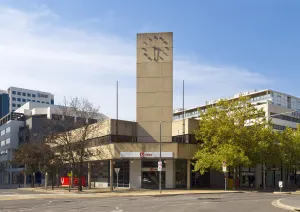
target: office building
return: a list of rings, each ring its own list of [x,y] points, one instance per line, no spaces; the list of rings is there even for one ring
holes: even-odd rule
[[[14,111],[18,108],[25,104],[27,102],[33,102],[49,104],[54,105],[54,95],[50,93],[42,91],[26,89],[22,88],[13,87],[9,87],[6,91],[0,91],[0,118],[1,118],[9,113]]]
[[[13,152],[23,143],[29,141],[29,136],[36,136],[33,138],[37,140],[41,139],[44,134],[43,129],[47,121],[53,119],[64,118],[61,112],[60,106],[56,105],[50,105],[46,103],[41,103],[29,101],[15,111],[8,114],[0,119],[0,162],[2,167],[5,167],[5,170],[0,170],[0,184],[8,184],[17,183],[20,171],[24,169],[17,166],[13,167],[9,162],[13,159]],[[94,120],[86,120],[92,123],[94,123],[108,119],[108,117],[101,113],[99,113],[97,118],[96,116]],[[76,115],[69,114],[68,119],[73,118],[74,121],[76,121]],[[38,182],[41,178],[41,174],[37,172],[36,176]]]
[[[296,129],[297,126],[300,122],[300,98],[287,94],[269,89],[264,90],[257,90],[239,93],[228,99],[235,99],[242,95],[247,96],[253,104],[258,108],[263,108],[264,111],[267,118],[270,119],[274,130],[278,130],[281,131],[288,127]],[[191,119],[198,120],[200,116],[200,111],[205,113],[207,106],[215,104],[218,100],[213,101],[208,101],[206,105],[204,105],[184,110],[182,109],[178,109],[174,110],[173,117],[175,122],[183,123],[183,116],[186,123]],[[241,186],[249,187],[259,186],[262,182],[262,176],[261,167],[259,164],[257,167],[241,168],[242,175]],[[286,179],[287,174],[278,167],[272,167],[274,166],[268,168],[266,180],[266,185],[269,187],[276,187],[281,179]],[[188,142],[196,139],[191,135],[186,135],[185,141]],[[181,136],[173,137],[173,140],[180,139],[182,134],[182,129],[178,129],[178,134]],[[187,129],[193,131],[199,126],[191,126]]]

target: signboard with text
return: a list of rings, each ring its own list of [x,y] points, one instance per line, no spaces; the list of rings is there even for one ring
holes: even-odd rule
[[[120,152],[120,157],[123,158],[159,158],[160,156],[160,152]],[[173,152],[161,152],[161,157],[164,158],[173,158]]]

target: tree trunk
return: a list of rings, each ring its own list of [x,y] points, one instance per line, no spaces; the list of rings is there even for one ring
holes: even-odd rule
[[[295,188],[297,185],[297,171],[298,170],[294,169],[294,180]]]
[[[266,190],[266,166],[264,162],[263,165],[263,189]]]
[[[234,167],[233,170],[233,182],[234,180],[233,185],[233,190],[235,190],[236,174],[236,167]]]
[[[57,172],[56,175],[56,179],[57,183],[56,181],[57,187],[58,188],[59,188],[60,182],[59,178],[59,174]]]
[[[81,181],[82,175],[83,165],[83,161],[80,161],[79,167],[78,178],[78,191],[80,191],[81,193],[82,189],[82,179]]]
[[[25,171],[24,173],[24,188],[26,188],[27,181],[27,177]]]
[[[52,190],[54,190],[54,175],[53,170],[51,174],[52,182]]]

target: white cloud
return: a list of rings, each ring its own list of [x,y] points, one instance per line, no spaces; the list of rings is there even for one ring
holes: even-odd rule
[[[119,80],[119,118],[133,120],[135,119],[135,75],[136,71],[135,58],[135,36],[130,40],[126,40],[120,36],[108,34],[104,32],[90,32],[85,28],[60,27],[60,17],[44,7],[35,12],[28,12],[0,6],[0,74],[1,79],[0,89],[5,89],[10,86],[14,86],[47,91],[55,94],[56,103],[62,100],[63,96],[73,96],[86,97],[101,107],[101,111],[111,117],[115,117],[116,89],[116,80]],[[222,66],[203,65],[187,56],[181,57],[175,54],[174,71],[174,109],[181,106],[181,80],[184,79],[186,83],[186,107],[196,106],[205,101],[227,95],[231,95],[236,92],[264,85],[268,82],[265,77],[242,68]]]

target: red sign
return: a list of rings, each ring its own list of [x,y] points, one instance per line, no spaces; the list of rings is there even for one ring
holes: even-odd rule
[[[140,157],[151,157],[152,155],[152,153],[148,153],[140,152]]]
[[[69,186],[69,179],[72,179],[67,176],[64,176],[60,178],[61,184],[61,186]],[[74,176],[73,180],[73,184],[74,186],[78,186],[78,178],[75,178]],[[81,178],[82,186],[85,186],[86,185],[86,181],[84,176],[82,177]]]

